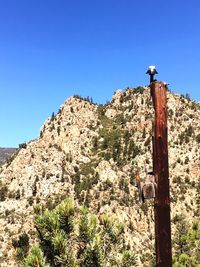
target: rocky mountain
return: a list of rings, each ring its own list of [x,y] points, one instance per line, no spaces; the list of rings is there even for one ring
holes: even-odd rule
[[[5,163],[8,158],[12,156],[16,150],[16,148],[0,148],[0,166]]]
[[[30,243],[39,242],[34,226],[34,217],[46,209],[51,210],[58,204],[67,197],[73,200],[76,205],[86,205],[91,213],[96,214],[98,218],[105,214],[116,215],[119,222],[124,225],[124,242],[137,256],[138,266],[150,267],[150,262],[154,256],[154,228],[153,199],[140,204],[135,179],[135,175],[138,169],[143,180],[146,176],[146,169],[152,169],[152,153],[151,138],[153,111],[149,88],[145,87],[137,87],[115,92],[111,101],[105,105],[95,105],[88,99],[77,96],[69,98],[60,108],[57,114],[47,119],[41,129],[40,136],[36,139],[22,146],[16,152],[12,159],[1,167],[0,184],[0,266],[23,266],[16,254],[18,252],[16,242],[24,234],[28,235]],[[192,101],[188,98],[168,92],[168,118],[171,208],[173,243],[173,253],[177,252],[179,244],[176,240],[178,229],[185,227],[192,227],[193,222],[199,221],[200,212],[200,104]],[[192,250],[196,249],[194,244]]]

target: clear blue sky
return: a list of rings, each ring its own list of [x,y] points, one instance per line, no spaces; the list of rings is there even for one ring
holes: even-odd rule
[[[76,94],[92,97],[94,101],[101,103],[110,100],[115,89],[148,84],[149,78],[145,73],[148,65],[156,65],[159,72],[157,79],[169,82],[172,90],[184,94],[188,92],[193,99],[200,101],[200,9],[200,0],[156,0],[152,1],[142,0],[70,0],[0,0],[0,86],[1,94],[0,117],[1,122],[0,141],[0,147],[16,146],[20,143],[37,137],[41,126],[46,118],[58,110],[59,106],[70,96]]]

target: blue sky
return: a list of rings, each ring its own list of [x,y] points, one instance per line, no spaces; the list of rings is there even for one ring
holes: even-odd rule
[[[95,102],[103,103],[110,99],[115,89],[148,84],[149,78],[145,73],[148,65],[156,65],[159,73],[157,79],[169,82],[171,90],[182,94],[189,93],[193,99],[200,102],[200,76],[199,72],[200,66],[200,0],[185,1],[175,0],[156,0],[152,1],[142,0],[138,1],[132,0],[75,0],[71,1],[65,0],[0,0],[0,89],[1,94],[0,117],[1,122],[0,141],[0,147],[18,146],[19,143],[33,139],[39,135],[40,128],[47,117],[56,112],[65,99],[75,94],[79,94],[83,96],[91,96]]]

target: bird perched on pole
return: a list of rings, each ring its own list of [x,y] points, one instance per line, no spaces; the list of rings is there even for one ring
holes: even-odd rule
[[[149,74],[150,76],[150,83],[154,81],[154,75],[159,73],[157,71],[155,67],[156,66],[149,66],[148,70],[147,70],[146,74]]]

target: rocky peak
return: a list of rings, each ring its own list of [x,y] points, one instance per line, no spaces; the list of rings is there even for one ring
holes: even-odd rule
[[[34,222],[34,213],[46,208],[51,209],[65,197],[70,197],[80,204],[85,204],[94,212],[99,215],[105,212],[113,212],[117,214],[120,220],[125,226],[126,243],[135,250],[141,257],[139,266],[148,266],[153,244],[153,236],[152,201],[143,204],[139,203],[135,179],[135,173],[139,168],[142,179],[146,177],[145,168],[152,168],[151,132],[153,115],[154,114],[148,86],[147,87],[128,88],[123,91],[117,90],[113,96],[112,101],[104,105],[93,104],[90,98],[85,99],[79,96],[70,97],[60,108],[58,113],[47,119],[41,129],[40,136],[36,139],[26,144],[20,148],[12,159],[2,166],[0,176],[0,234],[1,245],[0,250],[0,266],[19,266],[13,259],[14,252],[11,241],[24,232],[28,233],[31,242],[38,240],[32,230]],[[198,219],[200,215],[199,199],[200,137],[200,104],[185,98],[185,97],[168,92],[168,113],[170,174],[172,209],[172,218],[181,211],[186,217],[188,225],[194,218]],[[173,223],[173,233],[176,233],[176,225]],[[6,265],[8,261],[10,265]]]

